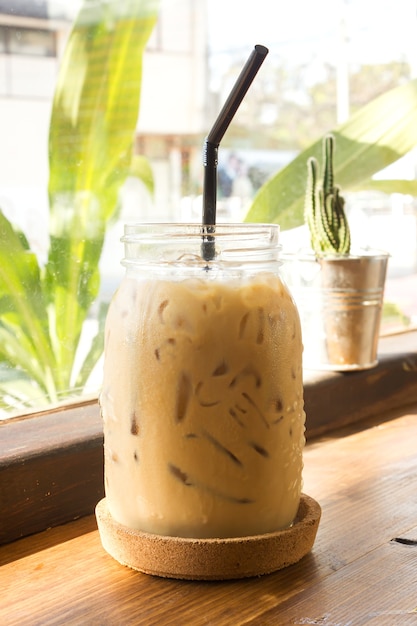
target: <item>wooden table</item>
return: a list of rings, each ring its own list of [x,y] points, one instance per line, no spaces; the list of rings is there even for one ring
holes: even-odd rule
[[[317,624],[327,626],[393,625],[417,624],[417,406],[399,414],[381,417],[356,427],[343,430],[309,444],[305,450],[304,491],[322,505],[322,518],[313,551],[297,564],[274,574],[258,578],[226,582],[195,582],[160,579],[135,572],[121,566],[102,550],[94,518],[88,517],[5,546],[0,549],[0,622],[1,626],[24,625],[156,625],[191,626]]]

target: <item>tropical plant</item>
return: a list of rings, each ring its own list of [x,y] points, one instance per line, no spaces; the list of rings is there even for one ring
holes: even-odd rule
[[[49,136],[49,223],[50,245],[46,264],[42,266],[22,233],[0,213],[0,407],[56,402],[63,393],[79,393],[103,350],[102,311],[99,326],[86,354],[80,354],[81,335],[91,307],[99,292],[99,263],[107,224],[117,209],[119,189],[129,175],[139,176],[152,191],[151,170],[146,160],[133,155],[133,141],[139,110],[143,51],[157,18],[158,0],[85,0],[73,27],[63,56],[53,102]]]
[[[344,207],[345,201],[340,192],[339,187],[335,185],[333,168],[334,138],[330,133],[323,138],[323,177],[320,185],[318,178],[318,160],[314,157],[309,157],[307,164],[308,173],[305,200],[305,221],[309,229],[312,248],[317,255],[332,253],[341,254],[349,254],[351,243],[350,230]]]
[[[337,144],[337,153],[334,157],[334,176],[345,191],[376,189],[389,193],[397,192],[417,195],[417,181],[403,180],[372,180],[371,177],[406,154],[417,145],[417,78],[387,92],[366,105],[350,117],[348,121],[331,131]],[[305,164],[310,157],[320,158],[323,139],[319,139],[307,149],[298,154],[296,158],[270,178],[257,192],[244,221],[255,222],[278,222],[283,230],[303,225],[304,220]]]

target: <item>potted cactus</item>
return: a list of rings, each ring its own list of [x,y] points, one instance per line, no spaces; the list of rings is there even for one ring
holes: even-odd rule
[[[382,251],[367,249],[352,250],[350,230],[344,207],[345,202],[334,180],[333,167],[334,135],[326,135],[323,140],[323,171],[321,180],[319,176],[319,164],[314,157],[309,158],[307,164],[307,180],[305,200],[305,221],[309,230],[312,251],[305,254],[297,254],[288,265],[286,274],[299,309],[302,324],[304,341],[304,363],[306,367],[344,371],[369,368],[377,365],[377,348],[388,254]]]
[[[323,139],[324,155],[324,170],[321,186],[318,180],[318,161],[313,157],[309,158],[307,164],[308,172],[305,205],[305,221],[309,228],[312,248],[319,257],[328,254],[349,255],[351,246],[350,230],[344,208],[345,201],[340,192],[339,188],[334,184],[333,163],[334,139],[333,135],[328,135]]]

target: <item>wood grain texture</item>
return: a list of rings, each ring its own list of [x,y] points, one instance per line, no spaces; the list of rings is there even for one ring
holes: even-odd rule
[[[6,626],[89,625],[112,626],[143,625],[202,626],[316,624],[327,626],[359,626],[363,624],[394,626],[417,623],[417,547],[413,542],[417,537],[417,406],[392,419],[376,416],[356,432],[352,426],[308,445],[305,453],[304,490],[322,505],[322,517],[313,551],[296,565],[264,577],[225,582],[178,581],[148,576],[121,566],[103,551],[93,517],[88,517],[0,548],[0,624]],[[392,540],[406,537],[408,544]]]
[[[104,495],[103,478],[103,440],[101,419],[96,402],[46,413],[30,419],[16,419],[5,423],[0,422],[0,544],[43,530],[92,513],[96,502]]]

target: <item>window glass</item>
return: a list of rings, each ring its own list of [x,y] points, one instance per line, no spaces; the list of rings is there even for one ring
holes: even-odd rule
[[[135,154],[146,156],[151,166],[155,186],[153,198],[140,180],[129,175],[120,191],[117,212],[107,225],[103,253],[100,260],[101,282],[98,297],[91,306],[82,331],[76,363],[80,363],[97,328],[100,305],[108,303],[122,276],[120,235],[125,221],[198,221],[201,216],[202,171],[202,143],[255,43],[267,45],[270,53],[223,139],[219,153],[218,182],[218,221],[242,221],[256,194],[268,178],[291,162],[297,154],[378,96],[416,78],[417,63],[415,3],[411,0],[380,0],[376,11],[374,0],[295,0],[284,8],[275,0],[258,0],[255,6],[236,0],[161,0],[158,20],[146,46],[143,63],[141,106],[134,142]],[[48,195],[48,138],[53,94],[65,45],[81,2],[57,0],[47,2],[6,0],[0,3],[0,136],[0,207],[6,217],[23,232],[43,269],[48,256],[51,230]],[[347,189],[345,195],[354,241],[390,251],[388,280],[386,285],[383,333],[417,324],[417,202],[412,187],[408,193]],[[60,401],[66,392],[62,389],[51,397],[41,389],[34,393],[28,373],[16,368],[12,349],[0,356],[0,415],[9,414],[9,405],[18,410]],[[417,151],[413,151],[375,176],[379,180],[416,179]],[[68,396],[73,397],[80,393],[97,394],[101,378],[101,362],[90,363],[93,375],[79,388],[74,374]],[[4,316],[11,306],[7,292],[0,294],[0,347],[5,345]],[[284,245],[304,245],[306,234],[302,227],[283,233]],[[25,347],[17,336],[16,352]]]
[[[35,56],[56,56],[55,32],[43,29],[22,28],[18,28],[10,26],[6,30],[6,37],[7,45],[6,49],[9,54],[13,54]]]

